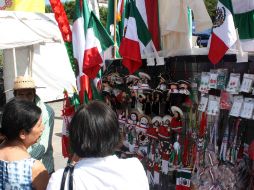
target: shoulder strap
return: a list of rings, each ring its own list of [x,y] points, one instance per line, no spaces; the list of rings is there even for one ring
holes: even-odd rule
[[[66,179],[68,173],[70,170],[69,184],[68,188],[70,189],[68,190],[73,190],[73,177],[74,165],[70,164],[68,164],[65,168],[63,174],[61,182],[61,185],[60,190],[64,190]]]

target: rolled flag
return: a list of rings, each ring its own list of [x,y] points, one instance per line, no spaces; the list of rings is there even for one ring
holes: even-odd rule
[[[69,143],[69,125],[72,118],[74,114],[75,110],[73,105],[71,105],[70,99],[66,90],[64,90],[64,96],[63,107],[62,114],[63,118],[62,135],[62,140],[61,138],[62,146],[62,155],[65,157],[70,157],[71,155],[71,153]]]

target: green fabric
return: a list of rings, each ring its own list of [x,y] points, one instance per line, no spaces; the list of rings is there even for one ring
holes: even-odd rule
[[[235,27],[238,28],[239,38],[242,39],[254,39],[254,10],[252,10],[252,11],[244,13],[239,14],[235,14],[234,17]]]
[[[219,0],[220,4],[221,2],[233,15],[233,10],[231,0]]]
[[[76,0],[75,8],[74,21],[75,22],[78,18],[83,17],[84,21],[84,32],[86,33],[88,26],[90,15],[90,11],[86,0]]]
[[[151,40],[151,35],[146,25],[135,4],[135,1],[130,1],[130,8],[129,17],[131,17],[135,18],[136,22],[137,31],[139,40],[143,43],[144,47],[145,45],[146,47]]]
[[[96,16],[92,10],[91,15],[89,21],[88,28],[93,28],[94,33],[96,37],[100,42],[101,47],[103,51],[104,51],[110,47],[110,46],[114,45],[114,43],[112,39],[107,32],[101,23]]]

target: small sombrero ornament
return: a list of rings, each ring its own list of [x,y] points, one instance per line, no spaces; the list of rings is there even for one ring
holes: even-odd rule
[[[172,113],[177,112],[182,116],[183,116],[183,112],[182,111],[179,107],[175,106],[172,106],[171,109]]]

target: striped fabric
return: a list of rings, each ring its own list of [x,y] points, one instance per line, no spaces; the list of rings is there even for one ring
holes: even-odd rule
[[[36,159],[41,161],[44,165],[50,175],[54,170],[54,163],[53,154],[52,139],[54,123],[54,114],[55,116],[53,109],[48,105],[42,102],[38,96],[36,96],[35,101],[37,106],[41,108],[42,112],[42,117],[43,123],[45,128],[40,138],[37,143],[36,143],[29,148],[28,151],[32,157]]]
[[[4,161],[0,160],[0,190],[32,190],[32,167],[36,159],[30,158],[27,159],[25,159],[18,161],[11,161],[13,162]]]

